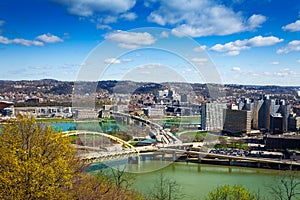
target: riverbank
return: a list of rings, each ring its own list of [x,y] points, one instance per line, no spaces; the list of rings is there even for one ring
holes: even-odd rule
[[[291,161],[289,164],[287,160],[286,163],[279,163],[281,164],[273,163],[268,163],[251,161],[243,160],[235,161],[227,159],[219,159],[203,158],[202,157],[200,161],[198,158],[190,158],[185,157],[178,159],[177,162],[189,162],[199,164],[210,164],[214,165],[233,166],[242,167],[259,168],[263,169],[282,170],[291,170],[300,171],[300,166],[298,163],[297,165],[292,163]]]

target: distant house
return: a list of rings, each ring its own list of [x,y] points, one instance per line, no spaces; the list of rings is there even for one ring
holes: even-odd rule
[[[110,118],[111,116],[110,111],[108,110],[100,110],[99,112],[99,116],[97,117],[102,118]]]
[[[82,110],[78,109],[79,110],[75,110],[74,117],[78,120],[94,119],[97,119],[99,114],[98,113],[96,110],[92,110],[88,109],[87,110],[83,109]]]

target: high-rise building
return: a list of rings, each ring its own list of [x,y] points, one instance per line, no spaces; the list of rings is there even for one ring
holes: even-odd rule
[[[269,130],[270,128],[270,124],[271,106],[272,102],[269,98],[268,96],[263,98],[263,103],[260,108],[258,112],[258,129],[264,129]]]
[[[275,113],[277,114],[272,114],[270,117],[270,130],[271,134],[282,134],[283,132],[283,118],[281,114],[279,113]]]
[[[291,105],[286,105],[284,101],[282,100],[280,103],[280,105],[277,111],[278,114],[279,112],[282,116],[283,120],[283,130],[284,132],[288,131],[288,121],[291,109]]]
[[[249,133],[251,130],[251,111],[247,110],[231,110],[227,109],[225,115],[225,119],[224,126],[223,130],[233,133]]]
[[[224,111],[226,108],[226,104],[222,103],[214,102],[210,103],[208,103],[202,104],[201,109],[201,127],[203,130],[212,131],[219,131],[223,129],[224,119]]]
[[[259,119],[259,111],[263,103],[263,100],[256,100],[258,101],[254,101],[253,105],[252,120],[252,127],[255,129],[259,129],[258,123]]]
[[[291,114],[288,119],[288,131],[295,131],[295,132],[300,130],[300,116],[298,116],[295,114]]]

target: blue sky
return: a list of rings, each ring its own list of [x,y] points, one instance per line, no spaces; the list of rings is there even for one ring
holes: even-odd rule
[[[166,75],[166,79],[176,80],[179,75],[189,82],[205,82],[206,77],[194,76],[194,70],[185,59],[196,65],[198,70],[216,68],[219,76],[223,83],[275,85],[300,85],[300,0],[280,0],[135,0],[12,0],[8,1],[0,1],[0,65],[1,69],[0,80],[31,80],[49,78],[61,80],[77,80],[87,67],[91,58],[101,54],[101,60],[93,61],[98,72],[94,79],[128,79],[145,80],[150,77],[158,77],[154,72]],[[200,49],[205,51],[186,50],[189,43],[197,42]],[[159,49],[144,50],[154,46],[170,51],[163,53]],[[184,34],[190,37],[192,41],[183,39]],[[180,55],[171,54],[181,48]],[[133,29],[152,26],[141,31]],[[175,71],[171,77],[166,70]],[[101,70],[105,68],[105,73],[100,75]],[[156,27],[161,29],[152,31]],[[176,47],[171,45],[175,43]]]

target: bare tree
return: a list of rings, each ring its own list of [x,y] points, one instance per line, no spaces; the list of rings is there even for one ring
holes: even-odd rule
[[[181,192],[181,188],[179,184],[175,181],[168,177],[167,177],[162,173],[161,173],[155,182],[155,183],[151,189],[151,191],[148,196],[147,199],[150,200],[173,200],[182,199],[184,196],[183,192],[182,194]]]
[[[300,198],[300,177],[299,173],[290,171],[286,173],[278,178],[278,184],[267,186],[270,190],[270,192],[274,197],[275,200],[293,200],[299,198]]]

